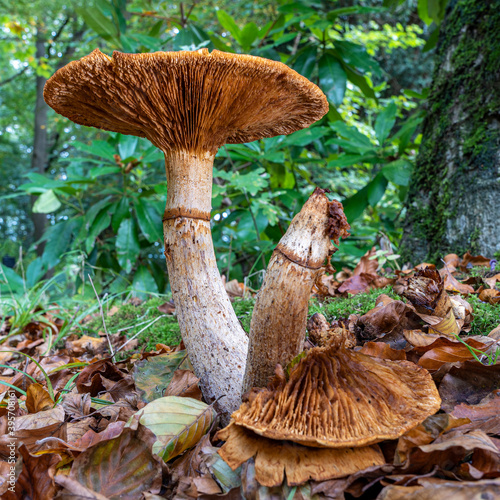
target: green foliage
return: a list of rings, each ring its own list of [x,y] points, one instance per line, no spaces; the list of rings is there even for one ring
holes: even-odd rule
[[[213,9],[198,4],[176,6],[140,0],[95,0],[91,3],[75,2],[73,10],[62,4],[54,4],[51,20],[56,31],[69,16],[73,30],[85,23],[86,32],[74,56],[85,54],[97,45],[104,51],[149,52],[160,50],[195,50],[202,47],[251,54],[281,61],[321,86],[330,101],[330,113],[314,126],[286,137],[277,137],[244,145],[231,145],[220,150],[215,163],[213,199],[213,237],[221,272],[240,281],[251,272],[263,269],[277,241],[316,185],[331,189],[332,196],[343,201],[353,229],[350,242],[342,245],[342,254],[353,261],[373,245],[381,229],[394,243],[400,238],[396,223],[408,185],[418,141],[416,130],[422,115],[412,113],[414,93],[387,97],[386,74],[377,59],[378,52],[412,49],[423,44],[421,27],[379,20],[391,18],[388,9],[358,4],[340,8],[336,4],[282,0],[263,5],[230,4],[222,0],[213,1]],[[161,155],[144,140],[83,129],[50,112],[50,133],[58,138],[51,154],[52,167],[45,176],[31,172],[21,191],[38,198],[33,211],[46,214],[51,223],[41,241],[46,243],[41,263],[44,271],[58,266],[64,252],[78,251],[85,261],[83,275],[92,274],[98,291],[114,293],[132,289],[143,298],[147,291],[164,293],[167,289],[162,252],[161,218],[166,191]],[[11,30],[20,32],[15,58],[23,62],[33,56],[33,20],[27,12]],[[55,56],[33,62],[50,74],[58,61]],[[79,275],[74,284],[83,297],[91,297],[93,292]],[[64,30],[53,48],[64,53],[62,45],[71,39]],[[6,27],[13,21],[1,19]],[[13,204],[18,199],[4,198]]]
[[[34,173],[27,174],[29,181],[18,188],[28,194],[41,194],[35,205],[41,213],[54,213],[54,223],[48,229],[42,239],[46,241],[41,263],[45,270],[53,268],[68,251],[80,251],[93,267],[91,274],[99,275],[98,289],[118,293],[130,287],[138,294],[145,291],[156,292],[165,290],[164,263],[161,255],[163,203],[159,194],[164,190],[157,172],[151,166],[156,163],[161,164],[163,156],[156,148],[137,138],[118,134],[109,134],[106,141],[96,140],[89,144],[75,142],[74,146],[83,156],[71,156],[56,179]],[[76,288],[84,285],[81,279]]]

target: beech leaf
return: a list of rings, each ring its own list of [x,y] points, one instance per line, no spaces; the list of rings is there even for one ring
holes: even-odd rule
[[[153,452],[162,457],[165,462],[179,455],[196,444],[209,429],[216,415],[212,407],[200,401],[194,399],[175,396],[170,396],[157,399],[147,405],[141,410],[139,422],[156,434],[157,440],[153,447]]]

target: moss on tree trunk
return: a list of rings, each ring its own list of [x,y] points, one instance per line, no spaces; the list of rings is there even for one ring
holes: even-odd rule
[[[477,252],[492,257],[500,251],[500,12],[500,0],[451,0],[440,34],[436,57],[436,67],[429,97],[429,108],[423,131],[423,138],[408,199],[402,246],[403,257],[414,263],[425,260],[437,260],[447,253]]]

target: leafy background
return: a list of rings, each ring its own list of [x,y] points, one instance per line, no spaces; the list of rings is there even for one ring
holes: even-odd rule
[[[0,2],[11,15],[0,15],[2,47],[0,54],[2,67],[7,68],[1,79],[0,158],[5,181],[0,188],[1,256],[13,256],[17,261],[16,273],[1,265],[11,288],[32,287],[43,278],[55,276],[64,295],[94,296],[87,275],[91,276],[98,293],[163,293],[169,290],[163,254],[161,219],[167,191],[162,154],[146,140],[79,126],[45,108],[36,93],[36,81],[43,83],[58,67],[99,47],[102,51],[147,52],[162,50],[196,50],[203,47],[231,52],[248,53],[283,62],[320,86],[329,99],[330,113],[307,130],[247,144],[224,146],[216,156],[213,195],[213,236],[220,269],[228,280],[249,278],[255,286],[277,241],[316,185],[330,190],[332,197],[341,200],[352,229],[352,237],[342,244],[335,266],[353,263],[375,244],[383,252],[395,249],[402,233],[397,223],[404,215],[403,205],[420,139],[419,126],[425,115],[425,99],[432,69],[432,50],[447,1],[304,1],[172,3],[146,0],[101,0],[69,3],[57,2]],[[32,121],[44,113],[48,159],[42,170],[34,171],[32,159],[38,144]],[[33,236],[41,219],[44,230],[40,239]]]

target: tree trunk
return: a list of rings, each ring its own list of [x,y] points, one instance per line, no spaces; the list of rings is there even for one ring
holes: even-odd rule
[[[47,113],[48,107],[43,98],[43,90],[46,82],[46,78],[42,76],[36,76],[36,97],[34,127],[34,137],[31,170],[38,173],[44,174],[48,159],[47,150]],[[47,221],[46,214],[32,212],[31,216],[34,227],[34,242],[38,241],[43,235]],[[46,55],[45,36],[42,28],[38,27],[37,31],[36,46],[36,59],[38,61]],[[37,245],[36,251],[39,256],[43,253],[44,243]],[[31,195],[31,207],[35,203],[37,196]]]
[[[426,260],[437,261],[448,253],[480,253],[491,258],[500,252],[500,153],[500,0],[451,0],[440,34],[436,57],[436,67],[429,95],[429,111],[424,125],[422,142],[409,193],[401,252],[404,258],[414,264]]]

